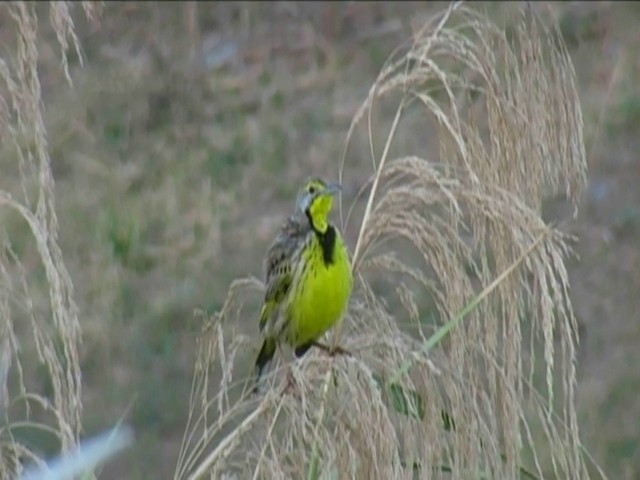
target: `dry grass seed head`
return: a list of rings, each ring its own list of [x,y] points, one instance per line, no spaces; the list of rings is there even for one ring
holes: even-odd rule
[[[207,435],[197,443],[201,460],[179,465],[176,477],[196,478],[208,471],[257,478],[300,478],[306,476],[316,451],[323,478],[412,478],[417,468],[420,478],[453,477],[517,478],[526,453],[538,476],[549,475],[539,457],[549,455],[554,475],[560,478],[588,478],[578,434],[574,399],[576,332],[564,259],[568,250],[565,236],[541,220],[541,200],[562,188],[575,204],[584,186],[586,169],[580,110],[571,63],[558,32],[529,7],[522,8],[509,30],[501,30],[475,10],[455,4],[416,33],[411,47],[387,63],[353,121],[346,142],[355,135],[359,124],[368,115],[370,135],[373,105],[399,93],[403,97],[381,158],[374,160],[370,191],[353,260],[356,285],[340,343],[356,352],[354,357],[332,359],[313,353],[289,365],[298,383],[297,395],[283,394],[279,380],[258,400],[237,392],[211,422]],[[465,308],[482,290],[484,299],[434,350],[427,352],[422,343],[402,328],[402,311],[390,311],[383,295],[372,288],[372,280],[386,277],[394,287],[399,274],[416,296],[431,296],[439,326]],[[389,147],[408,110],[421,108],[438,121],[438,161],[423,152],[388,159]],[[397,410],[380,384],[407,366],[411,366],[401,380],[402,391],[419,393],[425,413],[417,419]],[[545,395],[539,395],[530,379],[536,366],[534,351],[527,352],[525,330],[542,337],[546,374]],[[231,344],[227,340],[201,358],[200,365],[219,362]],[[202,393],[202,404],[191,404],[192,410],[211,410],[212,394],[197,380],[194,387]],[[224,310],[213,319],[219,327],[208,331],[220,337],[233,316]],[[400,288],[401,302],[414,317],[416,307],[405,289]],[[455,418],[455,431],[443,428],[441,411]],[[414,248],[392,250],[399,238]],[[543,443],[531,430],[543,430]],[[270,379],[281,378],[281,371],[272,371]],[[562,408],[555,410],[555,398],[561,399]],[[210,386],[214,397],[223,394]]]
[[[2,307],[0,311],[3,404],[16,400],[25,406],[28,415],[33,404],[52,417],[54,426],[32,424],[34,428],[44,428],[58,438],[63,451],[67,451],[77,443],[80,428],[81,398],[80,394],[81,382],[78,354],[80,331],[76,306],[73,299],[73,287],[58,244],[58,222],[55,209],[54,184],[42,111],[42,97],[38,75],[38,22],[36,3],[17,2],[4,6],[14,23],[16,35],[15,55],[11,62],[0,61],[0,77],[2,81],[2,135],[4,147],[12,151],[4,159],[17,159],[17,166],[4,161],[5,178],[11,179],[9,170],[16,167],[19,172],[19,181],[0,186],[0,202],[4,215],[16,215],[26,223],[33,239],[46,276],[50,317],[35,309],[33,298],[37,293],[27,277],[21,258],[11,248],[12,231],[4,231],[3,252],[0,261]],[[32,394],[27,390],[17,345],[28,343],[26,338],[18,339],[15,319],[22,316],[23,311],[30,320],[30,329],[21,330],[32,334],[39,360],[46,366],[53,393],[52,400]],[[6,421],[1,431],[2,453],[2,478],[15,478],[20,468],[20,457],[39,463],[38,454],[16,441],[11,432],[12,413],[3,410]],[[74,32],[68,3],[52,2],[50,6],[50,20],[61,49],[61,63],[66,76],[70,80],[66,58],[70,39],[79,55],[79,45]],[[14,366],[18,374],[17,385],[13,392],[6,388],[9,366]]]

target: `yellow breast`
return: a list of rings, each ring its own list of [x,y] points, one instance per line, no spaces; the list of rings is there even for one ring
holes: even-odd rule
[[[352,279],[348,255],[340,235],[337,231],[332,263],[326,263],[323,257],[322,249],[317,238],[313,236],[310,246],[305,253],[304,267],[300,271],[300,282],[293,282],[299,286],[295,290],[289,310],[290,319],[287,340],[294,347],[306,344],[322,335],[338,321],[345,311],[352,288]]]

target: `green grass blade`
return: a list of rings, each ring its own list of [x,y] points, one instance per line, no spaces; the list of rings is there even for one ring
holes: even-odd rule
[[[319,465],[319,457],[318,442],[314,441],[312,452],[307,475],[307,480],[318,480],[319,478],[318,463]]]
[[[467,315],[471,312],[511,273],[521,264],[524,260],[546,237],[550,232],[550,230],[546,230],[541,233],[525,251],[521,254],[519,258],[504,271],[489,285],[475,297],[461,310],[435,332],[423,345],[421,350],[426,353],[441,342],[444,337]],[[413,357],[411,357],[397,369],[390,379],[389,384],[397,383],[401,377],[407,374],[413,364]]]

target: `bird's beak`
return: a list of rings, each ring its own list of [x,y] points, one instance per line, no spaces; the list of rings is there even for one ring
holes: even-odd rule
[[[342,190],[342,188],[341,184],[337,183],[332,183],[334,184],[329,184],[323,192],[327,195],[334,195],[340,191]]]

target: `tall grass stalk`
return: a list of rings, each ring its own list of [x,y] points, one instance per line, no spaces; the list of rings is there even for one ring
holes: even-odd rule
[[[43,115],[43,100],[39,76],[39,32],[38,13],[47,10],[34,2],[10,2],[0,7],[10,20],[15,36],[5,50],[5,57],[0,59],[0,134],[3,149],[2,162],[3,175],[0,184],[0,213],[2,217],[2,248],[0,252],[0,405],[4,419],[0,427],[0,478],[17,478],[23,464],[43,465],[42,452],[25,442],[14,433],[18,428],[50,433],[62,452],[68,452],[77,446],[81,427],[81,376],[78,353],[81,335],[72,282],[66,267],[58,239],[59,229],[48,140]],[[70,2],[51,2],[48,8],[49,19],[59,45],[61,67],[67,80],[71,82],[67,60],[70,48],[82,60],[79,42],[75,34]],[[22,255],[29,241],[35,246],[47,291],[48,305],[36,304],[35,281],[27,272]],[[34,379],[27,377],[21,363],[26,352],[34,352],[44,369],[46,380],[51,386],[51,396],[33,392]],[[83,6],[86,16],[95,19],[100,14],[101,4],[87,2]],[[6,226],[25,223],[30,236],[27,240]],[[14,382],[10,372],[16,373]]]

